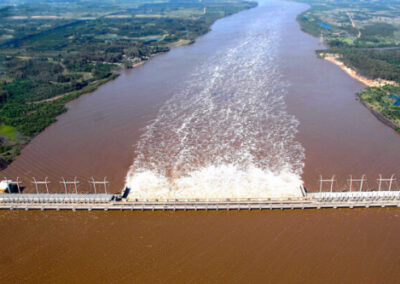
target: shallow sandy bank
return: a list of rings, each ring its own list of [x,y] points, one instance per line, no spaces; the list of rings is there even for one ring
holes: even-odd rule
[[[397,85],[397,83],[396,82],[382,79],[370,79],[357,73],[355,70],[347,66],[340,60],[340,56],[331,54],[324,54],[323,57],[324,59],[329,61],[338,66],[350,76],[355,79],[359,81],[369,87],[380,87],[388,84],[393,85]]]

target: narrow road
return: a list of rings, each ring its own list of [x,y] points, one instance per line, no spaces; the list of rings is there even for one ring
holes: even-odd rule
[[[352,17],[350,13],[346,12],[348,13],[346,13],[349,18],[353,28],[355,28],[359,31],[358,32],[357,38],[359,39],[361,37],[361,33],[360,29],[357,29],[357,28]]]

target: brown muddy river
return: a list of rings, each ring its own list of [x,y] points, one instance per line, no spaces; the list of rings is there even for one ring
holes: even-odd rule
[[[295,19],[297,14],[307,9],[307,5],[283,1],[264,1],[256,8],[216,21],[210,33],[198,39],[194,45],[180,47],[154,58],[144,66],[125,72],[117,79],[69,104],[67,113],[60,116],[57,122],[33,140],[11,166],[1,174],[13,179],[19,176],[31,192],[31,177],[39,179],[49,176],[51,191],[61,191],[60,177],[71,179],[76,175],[81,182],[81,190],[89,190],[87,182],[91,176],[100,179],[106,176],[113,192],[118,192],[127,184],[137,196],[171,196],[170,187],[176,196],[251,196],[289,194],[303,181],[308,190],[317,190],[319,174],[325,177],[337,174],[336,190],[342,190],[349,175],[367,174],[369,188],[375,187],[378,174],[388,175],[399,172],[400,136],[380,122],[355,99],[354,93],[361,90],[363,86],[332,64],[316,57],[315,50],[322,47],[317,39],[301,32]],[[5,282],[133,282],[261,282],[302,283],[341,282],[395,283],[400,271],[398,239],[400,235],[399,210],[348,210],[218,213],[190,213],[0,212],[0,226],[4,241],[1,247],[1,279]]]
[[[348,210],[293,211],[189,212],[146,212],[142,213],[122,212],[38,212],[8,211],[2,212],[0,224],[3,241],[0,248],[1,270],[0,278],[2,283],[164,283],[397,283],[400,276],[399,257],[400,212],[396,209]]]
[[[306,9],[306,5],[282,1],[267,1],[258,7],[218,21],[208,34],[198,39],[194,45],[175,48],[171,52],[156,57],[142,67],[124,73],[116,80],[69,104],[69,111],[59,117],[58,122],[39,135],[22,151],[22,155],[1,174],[11,178],[20,176],[25,186],[31,187],[32,176],[43,180],[47,175],[52,182],[50,187],[53,191],[62,190],[59,181],[62,176],[69,179],[78,176],[82,190],[88,190],[88,179],[93,176],[98,179],[107,177],[114,192],[122,190],[128,172],[132,177],[130,184],[138,188],[156,182],[179,188],[178,182],[186,182],[184,189],[192,188],[198,189],[205,177],[213,181],[219,177],[207,175],[213,172],[228,179],[238,175],[258,180],[249,169],[278,172],[264,176],[275,178],[274,191],[279,187],[283,171],[290,182],[283,181],[283,191],[289,185],[303,181],[308,189],[317,188],[319,175],[326,177],[335,174],[338,178],[338,190],[351,173],[356,176],[366,173],[371,187],[375,187],[378,174],[399,173],[400,136],[380,122],[356,100],[354,94],[364,87],[332,64],[317,58],[314,51],[322,47],[317,39],[301,32],[295,19],[297,14]],[[247,196],[259,184],[240,184]],[[184,180],[179,177],[191,175],[191,180]],[[142,178],[146,173],[151,179]],[[234,169],[225,169],[233,164]]]

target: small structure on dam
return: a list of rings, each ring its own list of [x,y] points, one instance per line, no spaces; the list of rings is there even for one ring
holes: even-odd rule
[[[129,195],[133,193],[128,188],[119,194],[111,194],[107,192],[108,181],[105,179],[101,181],[96,181],[92,178],[89,183],[93,188],[92,192],[79,193],[77,178],[69,182],[63,178],[60,182],[64,188],[64,192],[52,193],[49,186],[50,182],[47,178],[41,182],[33,178],[36,193],[24,193],[24,188],[19,178],[15,181],[7,179],[2,181],[6,186],[5,193],[0,195],[0,209],[49,210],[149,210],[242,210],[285,209],[304,209],[374,207],[400,207],[400,189],[393,189],[395,179],[393,174],[390,178],[378,177],[377,190],[364,190],[366,178],[355,179],[350,176],[348,191],[334,191],[335,176],[330,179],[320,179],[320,191],[307,193],[304,187],[300,189],[302,193],[302,197],[272,198],[179,198],[169,199],[165,198],[139,199]],[[329,182],[329,190],[324,192],[322,186]],[[103,185],[104,191],[100,192],[96,186]],[[46,191],[40,191],[40,186],[44,187]],[[17,190],[11,190],[14,185]]]

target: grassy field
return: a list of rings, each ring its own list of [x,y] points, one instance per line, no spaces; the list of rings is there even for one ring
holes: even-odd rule
[[[6,125],[3,123],[1,123],[0,126],[0,136],[9,138],[11,139],[15,139],[16,137],[16,135],[17,129],[14,127]]]
[[[310,9],[299,15],[298,20],[303,30],[322,39],[328,48],[316,51],[321,58],[330,53],[334,55],[347,66],[355,70],[362,76],[375,80],[382,79],[400,84],[400,1],[394,0],[345,0],[341,1],[327,0],[298,0],[310,4]],[[393,95],[397,96],[399,93],[398,88],[391,86],[384,86],[380,88],[367,88],[360,94],[360,98],[364,101],[369,108],[382,115],[385,119],[400,127],[400,113],[397,106],[393,105]]]
[[[0,133],[0,167],[4,164],[2,160],[11,161],[19,152],[20,147],[55,121],[57,116],[66,111],[64,104],[82,94],[92,91],[102,84],[117,77],[120,68],[131,68],[136,64],[147,60],[155,54],[168,51],[172,47],[193,42],[199,36],[209,31],[211,24],[220,18],[255,6],[257,3],[241,0],[208,0],[204,1],[186,0],[125,0],[109,1],[105,0],[93,1],[79,0],[71,1],[57,0],[52,1],[16,0],[9,5],[3,1],[0,7],[0,122],[3,127]]]

